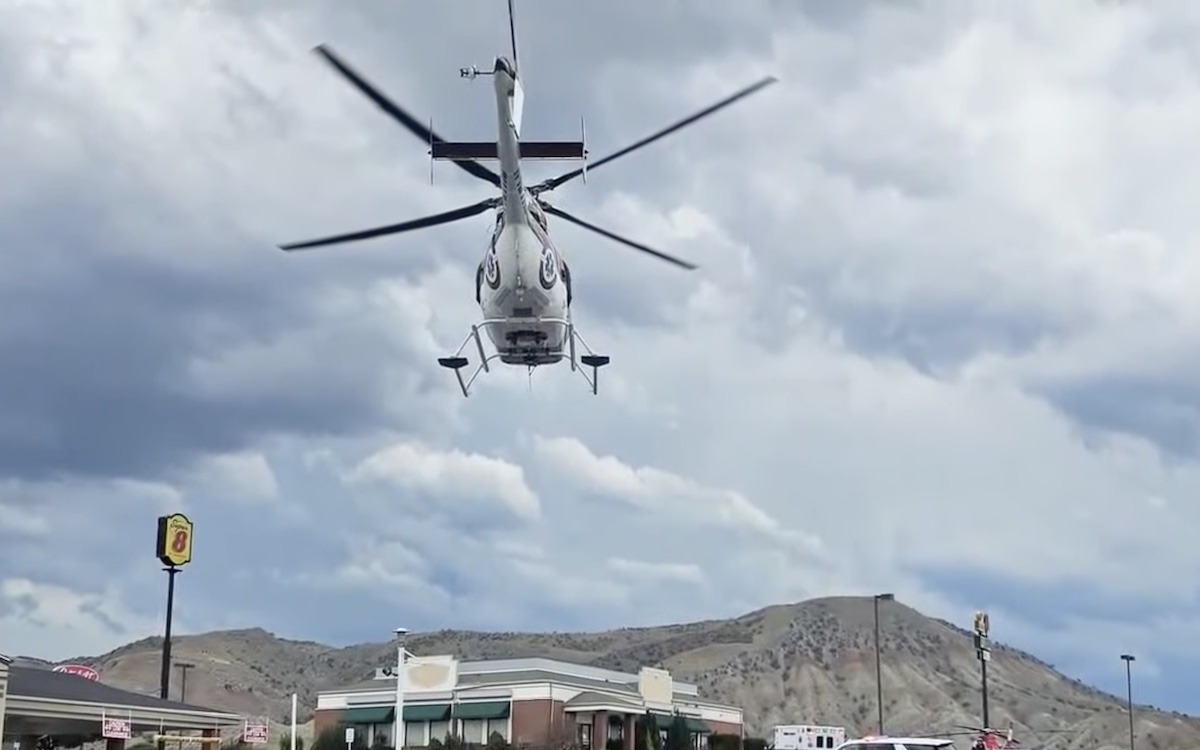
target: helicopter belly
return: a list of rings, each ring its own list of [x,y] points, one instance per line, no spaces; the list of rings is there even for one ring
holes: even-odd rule
[[[561,288],[546,290],[538,288],[510,288],[499,289],[492,299],[483,301],[483,312],[486,319],[493,322],[486,328],[502,362],[508,364],[540,365],[557,363],[563,359],[568,335],[567,306]]]
[[[538,365],[555,363],[562,360],[569,335],[568,309],[565,287],[561,279],[560,261],[552,246],[542,243],[526,226],[512,227],[499,238],[496,258],[491,267],[485,259],[485,285],[480,300],[490,338],[502,362],[510,364]]]

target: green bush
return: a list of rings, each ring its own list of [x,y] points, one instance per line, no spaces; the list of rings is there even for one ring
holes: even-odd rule
[[[719,733],[715,733],[708,736],[708,746],[709,750],[742,750],[741,745],[741,737],[738,735]]]
[[[676,714],[668,726],[666,739],[664,750],[691,750],[692,745],[691,740],[691,733],[686,718],[681,715]]]

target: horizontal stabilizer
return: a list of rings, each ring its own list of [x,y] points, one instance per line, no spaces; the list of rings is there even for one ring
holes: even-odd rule
[[[498,160],[498,147],[496,142],[458,142],[436,141],[431,144],[431,154],[434,159],[457,161]],[[553,160],[582,160],[587,156],[584,141],[521,141],[520,145],[521,159]]]

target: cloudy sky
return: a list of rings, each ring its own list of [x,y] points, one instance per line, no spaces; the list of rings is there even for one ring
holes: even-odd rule
[[[477,315],[471,281],[491,225],[486,217],[418,234],[288,257],[273,244],[402,220],[488,197],[490,187],[442,164],[431,179],[426,149],[322,65],[309,49],[324,41],[449,137],[486,139],[494,132],[490,85],[459,80],[459,66],[489,63],[507,40],[500,0],[444,2],[33,0],[0,6],[0,559],[0,651],[54,658],[97,652],[160,630],[164,579],[152,554],[156,515],[184,510],[197,524],[195,561],[180,578],[177,625],[187,631],[259,625],[290,636],[342,643],[384,638],[392,628],[587,629],[716,617],[820,595],[891,591],[926,612],[967,623],[974,607],[990,609],[995,634],[1108,689],[1124,687],[1119,652],[1138,653],[1138,692],[1156,704],[1200,711],[1197,521],[1200,269],[1193,205],[1200,192],[1200,6],[1193,2],[887,3],[520,1],[527,136],[570,139],[584,115],[593,155],[615,149],[768,73],[782,83],[678,136],[557,191],[557,204],[703,265],[688,274],[559,222],[553,229],[575,272],[576,320],[593,347],[614,357],[597,398],[567,368],[493,373],[467,401],[434,359],[452,351]]]

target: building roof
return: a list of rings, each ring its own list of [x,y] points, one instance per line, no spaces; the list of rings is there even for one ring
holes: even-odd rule
[[[627,699],[621,697],[590,691],[585,691],[566,702],[566,707],[576,707],[598,705],[626,705],[631,708],[641,708],[641,702]]]
[[[20,697],[36,699],[101,704],[112,707],[124,706],[151,709],[160,709],[225,716],[232,716],[227,712],[162,699],[152,696],[131,692],[75,675],[56,672],[42,668],[12,665],[9,672],[8,693],[9,700]]]
[[[4,655],[5,654],[0,654],[0,662],[7,663],[5,664],[9,664],[13,663],[11,658]]]
[[[469,661],[459,662],[459,674],[477,674],[536,670],[549,672],[559,675],[570,675],[586,679],[608,682],[637,684],[640,674],[609,669],[586,664],[558,660],[542,657],[527,657],[522,658]],[[696,685],[675,679],[674,682],[677,692],[694,694],[699,691]]]
[[[459,662],[458,688],[475,688],[526,683],[554,683],[578,688],[585,692],[573,700],[580,701],[584,695],[601,696],[609,705],[625,696],[639,706],[643,703],[638,686],[638,675],[538,658],[472,662]],[[700,697],[696,685],[676,682],[672,697],[674,702],[721,709],[737,708],[728,704]],[[361,681],[333,689],[320,691],[320,694],[381,692],[394,690],[395,677],[386,677]],[[511,669],[524,666],[549,668]],[[560,664],[566,669],[557,669]]]

